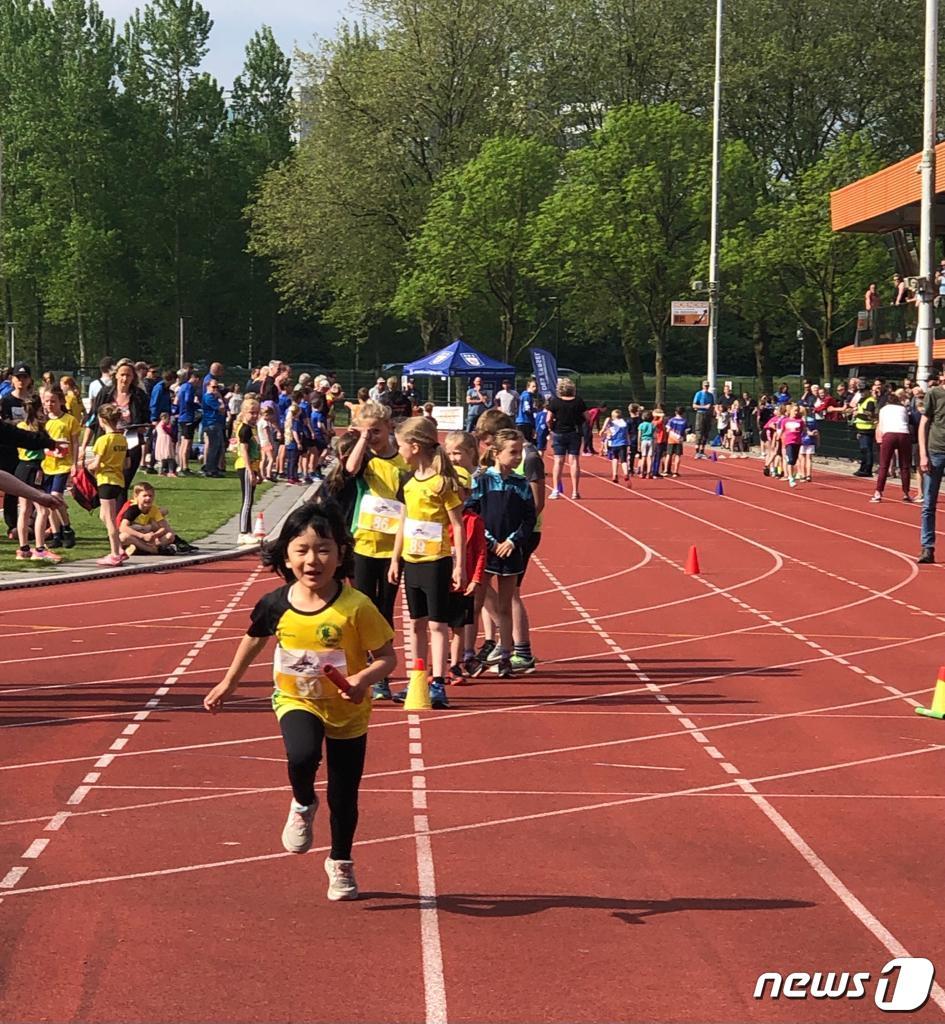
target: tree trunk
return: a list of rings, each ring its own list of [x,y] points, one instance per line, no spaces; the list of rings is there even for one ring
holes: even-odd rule
[[[37,373],[41,374],[43,365],[43,308],[41,299],[37,295],[36,302],[36,323],[35,346],[35,358],[34,365]]]
[[[4,310],[6,350],[5,359],[12,363],[14,354],[11,350],[11,341],[12,333],[15,329],[12,325],[14,321],[13,310],[13,302],[12,291],[9,279],[4,279]]]
[[[752,329],[752,338],[755,361],[755,374],[759,389],[759,394],[766,394],[771,395],[773,390],[773,380],[771,375],[768,357],[769,339],[766,320],[758,319],[753,322]]]
[[[507,315],[503,315],[501,319],[501,327],[503,350],[503,359],[507,364],[511,363],[512,352],[514,343],[514,322],[511,317]]]
[[[633,401],[641,403],[645,401],[645,384],[641,358],[635,337],[621,333],[621,344],[624,354],[630,380],[631,397]]]
[[[833,351],[829,343],[829,338],[822,336],[819,340],[822,363],[823,379],[823,383],[832,382],[833,376]]]
[[[85,336],[83,318],[80,308],[76,314],[76,324],[78,348],[78,365],[84,367],[86,364],[86,357]]]
[[[665,331],[654,334],[652,339],[655,352],[655,405],[662,407],[665,399],[666,383],[665,336]]]

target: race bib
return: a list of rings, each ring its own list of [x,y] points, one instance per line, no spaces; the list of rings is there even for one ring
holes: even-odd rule
[[[323,670],[326,665],[332,665],[346,676],[348,671],[345,653],[341,650],[312,651],[308,650],[287,650],[279,645],[276,649],[274,659],[274,672],[276,685],[279,691],[285,694],[313,700],[335,698],[338,694],[338,689],[324,678]]]
[[[361,500],[357,524],[358,529],[396,536],[404,514],[404,504],[392,499],[381,498],[373,495],[364,495]]]
[[[440,557],[442,544],[442,524],[411,519],[407,518],[404,525],[405,553],[419,557]]]

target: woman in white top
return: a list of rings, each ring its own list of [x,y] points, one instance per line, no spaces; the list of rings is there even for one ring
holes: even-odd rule
[[[913,502],[910,492],[910,482],[912,451],[912,439],[909,421],[909,411],[906,403],[906,393],[902,388],[888,395],[887,403],[880,409],[877,430],[877,439],[880,445],[880,459],[876,490],[870,501],[880,502],[888,475],[893,453],[897,453],[903,492],[903,502]]]

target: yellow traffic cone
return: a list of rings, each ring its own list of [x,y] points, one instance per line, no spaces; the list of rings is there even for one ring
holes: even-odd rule
[[[941,666],[938,672],[931,708],[927,709],[922,707],[915,707],[916,713],[928,717],[939,719],[945,719],[945,666]]]
[[[258,512],[256,519],[253,534],[253,536],[261,541],[265,539],[267,533],[262,512]]]
[[[429,688],[426,669],[423,659],[415,659],[414,667],[410,674],[404,708],[409,711],[428,710],[432,708],[429,692]]]

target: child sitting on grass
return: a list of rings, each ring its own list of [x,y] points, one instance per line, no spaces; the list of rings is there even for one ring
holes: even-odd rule
[[[137,554],[160,555],[187,554],[197,552],[197,548],[183,540],[172,529],[166,517],[166,511],[155,506],[155,491],[151,484],[142,481],[133,487],[133,501],[123,506],[118,517],[118,523],[120,543],[126,556]]]

